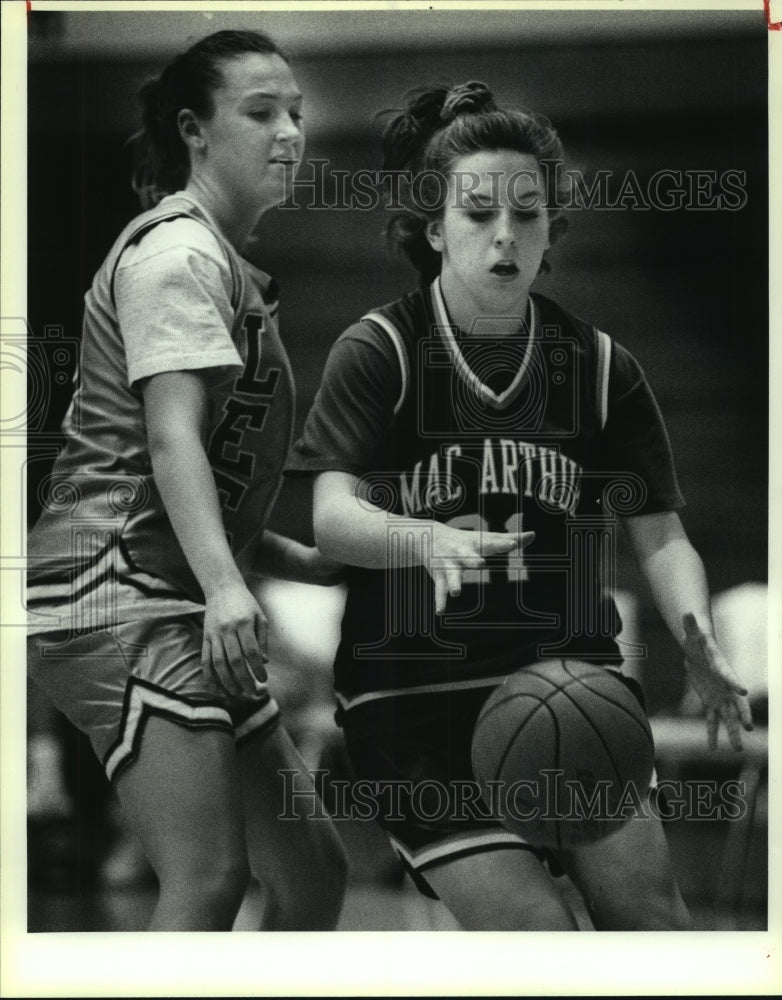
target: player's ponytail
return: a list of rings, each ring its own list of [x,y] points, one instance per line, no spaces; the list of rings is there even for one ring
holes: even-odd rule
[[[414,169],[420,161],[428,144],[433,137],[462,114],[474,114],[496,109],[493,96],[485,84],[473,81],[455,86],[442,85],[430,88],[422,88],[410,91],[407,96],[407,107],[396,112],[382,112],[381,116],[395,115],[387,123],[381,140],[384,157],[383,166],[385,170],[397,170]]]
[[[179,133],[178,117],[181,110],[186,108],[207,119],[213,112],[212,93],[222,82],[221,66],[223,61],[249,53],[285,55],[269,37],[259,31],[226,30],[209,35],[173,60],[156,79],[144,84],[139,93],[142,127],[131,139],[134,153],[134,166],[132,184],[144,208],[152,207],[166,195],[181,189],[188,183],[190,167],[188,150]]]
[[[384,171],[406,171],[412,182],[402,186],[404,211],[393,214],[386,229],[391,245],[403,252],[419,273],[422,284],[428,284],[439,274],[441,258],[431,247],[426,237],[427,224],[441,215],[445,205],[445,188],[454,164],[460,157],[484,150],[508,149],[532,155],[541,163],[561,164],[564,156],[561,142],[551,123],[544,116],[519,110],[500,107],[487,85],[476,80],[459,84],[434,86],[409,92],[404,109],[381,113],[389,117],[381,138]],[[552,244],[565,231],[566,223],[561,208],[564,196],[564,171],[551,169],[547,173],[547,203],[550,221],[550,240]],[[542,269],[549,270],[545,257]]]

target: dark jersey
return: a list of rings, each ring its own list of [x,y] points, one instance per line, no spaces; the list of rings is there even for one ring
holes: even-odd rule
[[[337,691],[351,704],[375,691],[469,686],[500,678],[520,666],[548,656],[568,656],[607,664],[621,662],[616,636],[621,625],[610,593],[618,516],[664,511],[681,506],[668,439],[656,404],[636,360],[604,334],[538,294],[531,297],[527,321],[516,337],[493,337],[478,325],[465,337],[451,324],[437,283],[369,314],[343,334],[332,350],[321,387],[289,466],[292,472],[345,471],[365,478],[371,502],[403,518],[436,521],[470,531],[535,531],[535,542],[521,554],[491,559],[485,568],[465,571],[461,596],[449,599],[445,615],[434,616],[433,584],[424,567],[392,568],[404,521],[388,521],[389,570],[352,569],[335,669]]]

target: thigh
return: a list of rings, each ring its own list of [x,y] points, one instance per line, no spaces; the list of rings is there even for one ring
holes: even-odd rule
[[[257,875],[273,875],[278,869],[285,878],[291,877],[290,862],[294,856],[303,867],[315,869],[329,860],[321,854],[334,842],[333,824],[321,801],[313,777],[285,729],[279,725],[263,736],[249,739],[239,744],[238,756],[243,798],[249,831],[250,847],[258,864]]]
[[[578,931],[576,920],[561,895],[557,885],[535,853],[525,850],[490,850],[462,857],[454,857],[427,870],[426,878],[439,897],[465,930],[500,931]]]
[[[562,853],[560,860],[565,870],[579,889],[598,930],[689,930],[689,917],[678,887],[674,868],[662,823],[647,809],[648,816],[638,815],[603,840]]]
[[[235,744],[232,734],[210,729],[192,730],[159,716],[150,716],[145,723],[134,759],[116,778],[115,787],[127,823],[140,838],[151,864],[161,875],[176,870],[190,873],[193,878],[200,872],[207,876],[245,864],[243,813]]]
[[[246,826],[247,855],[254,875],[268,888],[279,911],[271,929],[311,930],[334,929],[341,907],[348,862],[333,823],[320,800],[313,777],[285,729],[278,725],[269,731],[243,740],[237,748]]]
[[[466,893],[467,904],[454,914],[462,920],[480,889],[480,883],[447,874],[475,867],[478,873],[486,867],[487,878],[496,874],[497,891],[502,886],[504,865],[532,872],[542,888],[551,882],[541,863],[545,852],[525,843],[516,833],[505,828],[483,800],[471,769],[470,748],[475,719],[491,688],[388,698],[365,704],[359,712],[345,712],[342,717],[350,759],[357,779],[354,788],[373,796],[373,812],[420,893],[438,899],[440,883],[452,884],[451,895],[458,891]],[[518,903],[512,902],[508,896],[508,917],[497,917],[503,926],[515,923]]]

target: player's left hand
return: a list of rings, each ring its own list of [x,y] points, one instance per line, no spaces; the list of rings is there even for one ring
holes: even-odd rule
[[[720,720],[724,724],[732,745],[737,751],[742,749],[741,730],[751,731],[753,727],[751,712],[747,698],[748,692],[740,681],[712,636],[701,629],[692,613],[683,615],[685,664],[690,683],[703,702],[706,714],[708,744],[710,749],[716,749]]]

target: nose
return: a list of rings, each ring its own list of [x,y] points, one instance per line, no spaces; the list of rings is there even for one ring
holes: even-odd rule
[[[516,245],[516,234],[510,214],[506,212],[501,212],[498,216],[497,223],[494,234],[493,242],[496,247],[512,247]]]
[[[300,122],[293,118],[290,114],[286,114],[281,120],[276,135],[276,139],[281,142],[289,142],[297,140],[302,136],[303,132]]]

